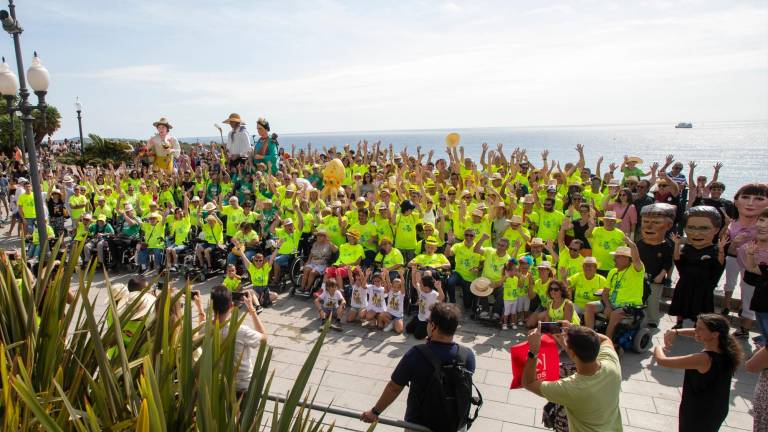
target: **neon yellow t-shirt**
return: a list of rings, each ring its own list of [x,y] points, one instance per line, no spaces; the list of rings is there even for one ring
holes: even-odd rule
[[[411,262],[424,267],[438,268],[445,265],[450,263],[446,256],[440,253],[435,253],[433,254],[421,254],[416,256]]]
[[[592,248],[592,255],[597,259],[600,270],[609,270],[615,267],[613,257],[609,254],[614,251],[620,246],[624,245],[624,232],[615,227],[611,231],[607,230],[603,227],[595,227],[592,231],[589,241]]]
[[[570,276],[568,280],[569,287],[571,288],[575,304],[583,309],[588,302],[599,300],[593,295],[597,291],[608,287],[607,281],[605,277],[595,273],[594,278],[587,280],[583,272]]]
[[[483,248],[484,254],[484,264],[482,272],[482,276],[487,278],[494,282],[500,281],[503,275],[504,267],[509,260],[510,257],[508,253],[501,256],[498,255],[495,248],[489,247]]]
[[[261,268],[256,267],[253,263],[250,263],[248,267],[248,272],[250,276],[251,282],[254,287],[258,287],[267,286],[269,282],[269,277],[272,266],[268,263],[265,262]]]
[[[24,218],[29,219],[35,218],[36,214],[34,196],[30,193],[25,192],[19,196],[17,203],[22,210],[24,214]]]
[[[339,257],[335,263],[335,265],[351,265],[357,261],[365,258],[365,253],[362,245],[358,244],[353,245],[348,243],[343,243],[339,248]]]
[[[558,273],[558,277],[559,279],[562,269],[566,269],[565,277],[567,278],[581,272],[582,270],[582,265],[584,260],[583,256],[579,255],[575,258],[572,258],[568,252],[564,250],[560,255],[557,267]]]
[[[225,276],[225,277],[222,283],[228,290],[232,292],[239,291],[239,289],[241,282],[240,278],[230,278],[229,276]]]
[[[396,230],[395,235],[394,246],[402,250],[415,250],[417,242],[416,226],[419,222],[419,218],[413,213],[409,215],[398,215],[395,228]]]
[[[644,265],[638,272],[631,263],[626,269],[620,271],[614,267],[608,274],[607,279],[610,290],[610,296],[611,304],[618,307],[629,306],[641,306],[643,296],[645,272]]]
[[[508,301],[512,301],[516,300],[519,296],[518,288],[519,280],[517,276],[510,277],[506,277],[504,280],[503,289],[503,300]]]
[[[289,233],[284,229],[276,229],[275,233],[278,238],[283,240],[283,243],[278,250],[278,253],[283,255],[287,254],[291,254],[298,249],[298,245],[301,237],[301,232],[294,228],[293,232]]]
[[[473,247],[468,247],[463,242],[452,245],[451,249],[455,257],[455,271],[466,281],[472,281],[478,276],[470,270],[478,266],[482,258],[482,255],[475,253]]]

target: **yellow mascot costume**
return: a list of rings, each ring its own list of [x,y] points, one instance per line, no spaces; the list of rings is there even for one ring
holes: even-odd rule
[[[328,162],[327,162],[322,172],[324,187],[321,193],[321,198],[324,199],[330,197],[331,201],[336,200],[337,195],[345,175],[345,169],[343,163],[338,159],[334,159]]]

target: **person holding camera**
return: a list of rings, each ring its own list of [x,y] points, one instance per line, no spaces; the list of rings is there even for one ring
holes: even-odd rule
[[[611,339],[586,327],[574,325],[567,321],[559,321],[556,327],[559,331],[552,335],[564,349],[576,366],[576,374],[554,381],[545,382],[537,379],[537,367],[539,350],[541,345],[542,324],[531,331],[528,338],[529,348],[528,357],[523,371],[522,384],[528,390],[554,403],[564,406],[567,412],[569,431],[623,431],[619,406],[619,394],[621,390],[621,368],[618,355],[614,349]]]
[[[235,386],[238,398],[248,389],[259,345],[267,342],[268,334],[255,309],[251,293],[246,290],[243,303],[246,307],[247,313],[251,320],[252,328],[246,325],[238,325],[235,341],[235,351],[233,357],[238,363]],[[226,337],[229,331],[229,322],[232,311],[235,307],[232,298],[232,294],[223,284],[213,288],[210,295],[214,316],[214,322],[220,326],[222,340]]]

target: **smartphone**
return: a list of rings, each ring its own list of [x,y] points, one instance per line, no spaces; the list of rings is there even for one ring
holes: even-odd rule
[[[233,302],[238,303],[242,302],[245,298],[246,294],[245,292],[232,292],[232,298]]]
[[[562,324],[559,322],[541,322],[541,334],[557,334],[562,332]]]

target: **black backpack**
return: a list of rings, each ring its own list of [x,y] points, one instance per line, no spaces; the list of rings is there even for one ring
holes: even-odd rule
[[[417,407],[415,423],[428,427],[434,431],[456,431],[465,426],[469,429],[478,415],[479,410],[483,403],[482,396],[472,380],[473,373],[467,369],[466,365],[469,349],[457,344],[458,351],[456,356],[451,361],[443,363],[427,345],[423,344],[416,347],[419,352],[430,362],[433,368],[433,372],[427,384],[420,394],[409,394],[408,405]],[[474,414],[470,417],[471,405],[475,405]],[[477,393],[477,397],[473,397],[473,387]]]

